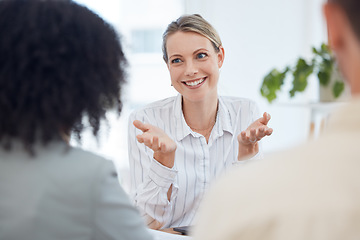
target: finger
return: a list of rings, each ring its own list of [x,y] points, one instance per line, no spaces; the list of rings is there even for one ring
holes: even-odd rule
[[[247,135],[246,137],[246,133],[247,132],[243,131],[240,133],[240,138],[239,136],[238,141],[247,142],[248,142]]]
[[[136,121],[133,121],[133,125],[138,129],[144,132],[148,131],[149,129],[150,128],[146,125],[148,124],[145,124],[142,122],[138,120],[134,120]]]
[[[166,144],[162,142],[163,143],[160,143],[159,151],[160,150],[162,152],[166,152],[167,150]]]
[[[259,127],[258,129],[258,133],[260,133],[260,134],[265,132],[265,127]]]
[[[237,137],[238,142],[240,143],[244,143],[246,139],[246,133],[247,132],[244,131],[240,132],[240,133]]]
[[[161,148],[159,144],[159,139],[156,135],[155,137],[154,135],[153,140],[152,147],[153,145],[152,149],[155,151],[157,151],[161,150]]]
[[[264,127],[260,127],[258,130],[257,135],[256,133],[256,138],[259,140],[263,138],[265,135],[265,128]]]
[[[141,143],[145,142],[144,141],[143,137],[141,136],[143,135],[137,135],[136,137],[138,142]]]
[[[256,129],[251,129],[250,132],[249,141],[252,143],[256,142],[257,138],[256,140]]]
[[[273,133],[273,129],[272,128],[268,128],[265,132],[266,135],[269,136]]]
[[[270,114],[266,112],[265,113],[264,111],[263,116],[260,120],[261,123],[265,125],[267,125],[269,121],[271,118]]]
[[[152,138],[148,138],[144,137],[144,144],[150,148],[152,149],[153,145],[152,147],[152,141],[153,143]]]

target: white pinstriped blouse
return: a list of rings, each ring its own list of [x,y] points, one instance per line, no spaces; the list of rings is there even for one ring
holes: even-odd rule
[[[219,97],[219,105],[216,121],[207,144],[204,136],[192,131],[186,123],[182,112],[181,95],[169,98],[150,104],[139,110],[132,113],[129,120],[129,132],[128,136],[131,183],[131,195],[136,205],[146,220],[148,226],[155,229],[191,225],[193,221],[201,200],[209,185],[219,174],[237,164],[238,146],[237,136],[253,122],[260,117],[257,106],[253,101],[244,98],[226,97]],[[137,142],[136,136],[142,132],[135,128],[132,123],[136,119],[154,125],[164,130],[177,144],[174,167],[170,169],[162,165],[153,158],[153,151],[144,145]],[[168,201],[167,194],[169,187],[173,184],[171,199]],[[254,158],[259,158],[261,154],[257,154]]]

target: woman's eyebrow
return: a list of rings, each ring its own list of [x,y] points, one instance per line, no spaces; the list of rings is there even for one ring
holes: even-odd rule
[[[192,53],[196,53],[200,51],[204,51],[209,52],[209,50],[205,48],[200,48],[196,50]]]
[[[172,54],[174,55],[170,55],[169,58],[169,59],[175,57],[182,57],[182,55],[180,54]]]

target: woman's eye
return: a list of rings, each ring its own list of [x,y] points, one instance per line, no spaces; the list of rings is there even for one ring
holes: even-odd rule
[[[200,58],[204,58],[208,55],[205,53],[199,53],[198,55],[197,53],[197,58],[202,59]]]
[[[180,63],[182,61],[178,58],[171,60],[171,63]]]

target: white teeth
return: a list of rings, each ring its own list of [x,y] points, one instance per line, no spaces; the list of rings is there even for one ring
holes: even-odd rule
[[[202,78],[202,79],[195,81],[189,82],[185,82],[186,85],[191,86],[195,86],[202,83],[205,79],[206,78]]]

